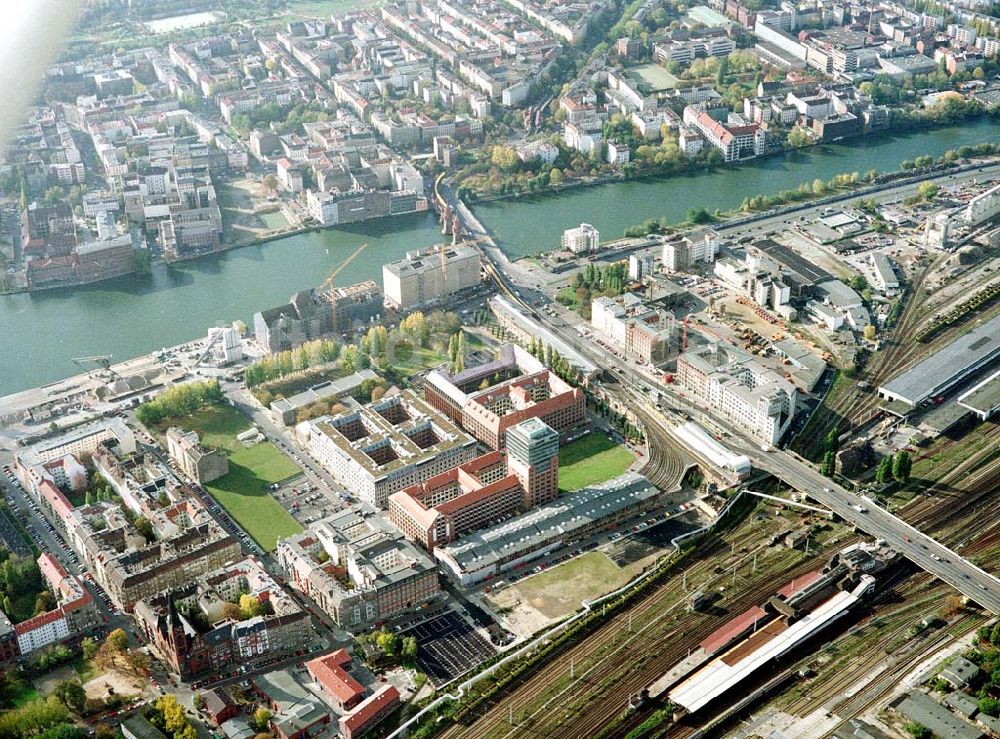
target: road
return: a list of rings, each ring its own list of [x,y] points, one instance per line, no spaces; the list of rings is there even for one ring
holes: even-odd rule
[[[806,493],[861,530],[881,539],[916,565],[950,585],[994,614],[1000,614],[1000,580],[960,556],[953,551],[868,499],[857,495],[838,485],[792,454],[781,451],[774,451],[762,456],[758,453],[754,461],[755,467],[767,470],[801,492]]]
[[[881,539],[926,571],[947,583],[991,612],[1000,615],[1000,580],[981,569],[896,516],[838,485],[822,475],[806,461],[782,451],[762,453],[758,442],[707,409],[693,405],[689,399],[674,394],[672,401],[693,416],[707,415],[717,423],[731,431],[729,446],[748,455],[756,467],[772,473],[793,487],[827,506],[843,519],[855,525],[858,529]],[[542,311],[536,311],[517,296],[528,287],[513,282],[508,271],[493,261],[495,245],[467,209],[459,204],[457,210],[461,218],[470,225],[467,229],[478,237],[487,272],[502,291],[517,302],[539,322],[606,371],[618,366],[592,343],[583,341],[577,331],[558,318],[554,320]],[[632,387],[649,397],[668,388],[644,371],[618,360],[623,365]],[[754,230],[763,231],[780,227],[792,212],[802,212],[822,208],[823,204],[802,206],[754,219]],[[952,172],[921,179],[932,181],[964,180],[1000,171],[1000,164],[984,165],[960,174]],[[879,188],[878,198],[900,197],[916,187],[915,182],[900,186]],[[443,196],[455,205],[454,192],[439,181],[436,185]],[[736,224],[720,224],[719,230],[737,227]],[[855,193],[842,199],[849,200],[863,196]]]

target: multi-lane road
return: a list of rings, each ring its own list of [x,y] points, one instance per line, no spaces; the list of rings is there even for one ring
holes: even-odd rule
[[[860,530],[884,540],[886,544],[926,571],[934,575],[995,614],[1000,614],[1000,580],[980,568],[865,497],[852,493],[822,475],[814,468],[791,454],[779,450],[753,457],[755,466],[772,473],[794,488],[820,502],[844,520],[852,522]]]

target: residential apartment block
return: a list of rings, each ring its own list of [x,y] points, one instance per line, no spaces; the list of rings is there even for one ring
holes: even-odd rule
[[[391,528],[372,509],[365,506],[352,506],[314,524],[305,532],[279,541],[276,554],[279,565],[287,575],[289,584],[309,597],[342,628],[356,633],[373,628],[376,624],[421,606],[440,593],[436,569],[430,559]]]
[[[188,477],[203,485],[226,475],[229,471],[228,457],[224,451],[219,449],[208,449],[202,446],[197,433],[171,426],[166,433],[168,452],[171,458]]]
[[[12,625],[6,615],[0,612],[0,644],[6,644],[7,648],[0,647],[0,662],[28,655],[37,650],[56,643],[76,642],[104,625],[95,602],[78,577],[69,575],[53,555],[43,551],[37,561],[43,580],[49,592],[53,594],[57,605],[52,609]]]
[[[614,298],[600,297],[593,300],[591,310],[591,325],[628,353],[646,363],[657,364],[667,360],[675,332],[675,320],[673,314],[648,304],[632,292]]]
[[[223,670],[237,664],[249,667],[264,660],[303,652],[312,630],[309,616],[267,572],[260,562],[251,557],[209,571],[182,585],[143,599],[135,605],[134,616],[148,643],[183,681],[201,674]],[[240,599],[245,594],[258,603],[259,614],[252,615],[240,612]]]
[[[581,223],[580,226],[569,229],[563,232],[561,243],[562,248],[570,251],[575,254],[585,254],[595,252],[598,250],[600,242],[600,235],[598,230],[591,225],[586,223]]]

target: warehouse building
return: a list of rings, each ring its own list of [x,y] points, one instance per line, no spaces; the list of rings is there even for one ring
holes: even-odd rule
[[[618,523],[660,507],[662,494],[649,480],[633,471],[607,482],[564,495],[552,503],[518,516],[490,529],[477,532],[444,547],[435,548],[434,554],[448,573],[464,585],[470,585],[524,566],[529,562],[572,543],[589,537]]]
[[[939,350],[878,388],[879,395],[890,401],[898,401],[912,407],[945,393],[972,374],[1000,357],[1000,316],[996,316],[988,322],[956,338],[950,345]]]
[[[405,258],[385,265],[382,267],[386,306],[404,312],[433,303],[479,284],[481,268],[479,253],[472,246],[464,244],[434,246],[428,249],[408,252]]]

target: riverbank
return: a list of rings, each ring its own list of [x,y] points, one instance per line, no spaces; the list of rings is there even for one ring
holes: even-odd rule
[[[650,217],[665,217],[671,226],[687,219],[689,209],[704,207],[709,213],[737,210],[747,195],[772,194],[817,179],[825,181],[843,172],[896,171],[902,161],[924,156],[940,157],[947,149],[1000,140],[1000,124],[985,116],[961,126],[943,126],[901,136],[855,139],[849,143],[823,144],[778,156],[752,160],[736,168],[722,167],[713,170],[574,188],[551,195],[532,194],[512,199],[469,204],[486,231],[495,235],[499,247],[511,258],[548,252],[558,247],[564,230],[584,222],[594,225],[606,240],[623,236],[625,229]]]
[[[404,257],[406,252],[443,241],[435,213],[426,212],[273,238],[265,243],[247,245],[189,262],[153,266],[149,276],[123,278],[74,290],[0,296],[0,333],[5,339],[5,350],[0,353],[0,396],[53,382],[77,371],[70,359],[112,353],[116,358],[137,356],[202,335],[208,327],[243,319],[249,326],[254,312],[285,303],[294,292],[319,284],[359,246],[367,241],[370,246],[339,275],[336,282],[344,285],[370,279],[380,283],[382,264]],[[710,211],[736,209],[747,194],[774,193],[813,178],[827,179],[846,170],[896,169],[901,161],[923,155],[941,156],[946,150],[986,141],[1000,141],[1000,126],[980,121],[967,126],[942,128],[904,138],[819,147],[735,168],[647,181],[604,184],[551,195],[473,206],[475,216],[510,259],[556,248],[565,229],[586,221],[601,230],[607,240],[621,235],[626,227],[652,216],[666,216],[672,225],[685,219],[688,208],[704,207]]]
[[[474,191],[466,195],[466,200],[470,205],[485,204],[537,196],[552,196],[584,187],[626,182],[658,181],[675,177],[703,173],[732,170],[774,157],[781,157],[796,153],[806,153],[815,148],[837,144],[848,145],[852,142],[862,140],[866,141],[889,140],[928,132],[938,128],[946,128],[960,125],[961,121],[917,123],[911,120],[907,127],[888,131],[880,131],[828,142],[818,141],[803,146],[787,148],[762,155],[758,157],[727,163],[702,160],[685,160],[681,166],[668,172],[637,171],[631,174],[622,169],[598,175],[579,178],[531,190],[519,190],[514,192],[481,194]],[[996,122],[995,117],[983,109],[965,119],[973,121],[987,119],[991,122]],[[461,181],[455,186],[462,188]]]

